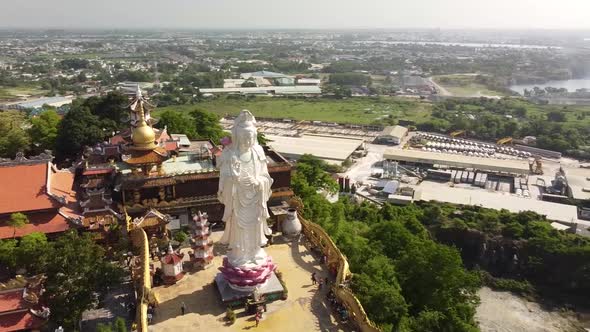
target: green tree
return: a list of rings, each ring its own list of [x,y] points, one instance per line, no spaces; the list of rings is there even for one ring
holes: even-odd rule
[[[29,274],[34,274],[41,273],[45,270],[47,258],[48,260],[47,254],[50,250],[50,246],[47,241],[47,238],[44,233],[37,232],[33,232],[21,238],[18,246],[15,251],[15,254],[20,268],[25,268]]]
[[[103,120],[103,127],[111,131],[114,131],[126,128],[128,125],[125,120],[127,119],[128,115],[128,108],[127,108],[129,101],[127,97],[118,91],[113,91],[102,97],[91,97],[83,101],[80,105],[80,107],[87,107],[93,115],[97,116],[101,120]]]
[[[118,317],[116,318],[114,326],[115,332],[127,332],[127,325],[124,318]]]
[[[220,139],[227,135],[223,130],[219,122],[219,118],[216,114],[205,111],[197,108],[189,113],[193,119],[193,124],[197,137],[203,139],[211,139],[215,144],[219,143]]]
[[[302,175],[307,185],[317,189],[322,189],[331,192],[335,192],[338,190],[338,186],[335,180],[325,171],[326,163],[313,155],[305,154],[298,159],[296,174]]]
[[[6,266],[10,269],[14,269],[16,266],[16,256],[15,252],[17,248],[17,241],[13,239],[8,239],[4,240],[0,240],[0,265]]]
[[[31,121],[32,125],[29,131],[33,147],[33,151],[37,152],[42,152],[45,150],[54,150],[59,128],[59,126],[61,119],[55,110],[47,110],[37,117],[32,118]]]
[[[338,85],[343,86],[364,86],[369,85],[371,81],[370,76],[360,73],[332,73],[329,79],[329,83]]]
[[[547,118],[549,121],[560,122],[564,122],[566,121],[566,117],[564,112],[556,111],[552,111],[548,113],[547,114]]]
[[[391,324],[393,328],[391,330],[395,331],[401,322],[402,318],[407,315],[407,305],[405,300],[401,293],[401,289],[397,280],[396,272],[393,265],[393,262],[383,255],[378,255],[369,259],[360,274],[355,274],[352,283],[352,287],[358,297],[364,305],[364,309],[371,314],[372,319],[377,322]]]
[[[14,158],[18,152],[27,152],[30,145],[30,137],[24,128],[27,126],[27,122],[25,113],[18,111],[5,111],[0,113],[0,157],[7,158]]]
[[[75,107],[66,114],[61,122],[56,141],[56,156],[57,160],[62,161],[74,158],[83,151],[84,146],[92,146],[102,141],[106,135],[102,125],[102,121],[95,115],[93,115],[87,107]]]
[[[45,273],[47,277],[45,286],[46,290],[44,297],[45,301],[52,310],[51,320],[55,322],[61,322],[70,329],[75,329],[83,311],[92,307],[96,301],[95,294],[100,294],[104,292],[111,286],[119,284],[123,275],[122,269],[105,260],[104,249],[95,243],[89,234],[79,235],[73,230],[57,238],[48,254],[47,267]]]
[[[169,133],[180,134],[185,134],[191,139],[197,138],[197,135],[193,118],[189,114],[177,111],[167,110],[158,115],[158,119],[159,117],[158,127],[162,128],[166,127]]]
[[[257,137],[258,143],[261,145],[265,146],[272,140],[267,139],[264,133],[262,132],[258,132]]]
[[[29,223],[29,221],[26,215],[22,213],[18,212],[19,213],[13,213],[10,215],[10,219],[8,221],[8,225],[13,227],[13,239],[16,238],[16,232],[17,228],[21,228],[25,226],[25,225]]]

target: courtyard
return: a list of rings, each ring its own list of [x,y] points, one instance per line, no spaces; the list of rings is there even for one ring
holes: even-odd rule
[[[218,242],[223,232],[213,232],[211,237],[215,244],[215,257],[211,266],[204,270],[188,272],[182,280],[171,286],[161,286],[153,289],[161,302],[156,309],[150,331],[158,332],[205,331],[241,331],[253,329],[267,331],[349,331],[353,329],[349,326],[340,324],[326,298],[327,286],[320,289],[311,283],[311,275],[314,271],[318,276],[324,278],[328,275],[325,268],[313,254],[301,243],[288,243],[277,239],[274,244],[266,248],[267,253],[272,257],[282,274],[288,290],[288,300],[279,300],[269,304],[258,327],[255,326],[254,316],[246,316],[243,309],[236,309],[237,321],[232,325],[227,325],[224,319],[226,309],[221,300],[213,281],[227,249]],[[181,315],[181,306],[184,301],[186,309],[185,315]]]

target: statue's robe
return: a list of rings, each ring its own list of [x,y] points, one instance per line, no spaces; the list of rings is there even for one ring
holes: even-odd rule
[[[222,243],[228,244],[231,251],[228,256],[232,262],[238,264],[253,263],[258,259],[257,254],[263,255],[264,251],[259,249],[267,243],[266,235],[272,234],[266,221],[270,217],[267,207],[267,203],[272,193],[271,186],[273,181],[268,172],[266,156],[263,149],[260,145],[253,145],[251,159],[246,162],[240,160],[238,148],[230,146],[224,150],[218,161],[220,172],[219,190],[218,194],[220,202],[225,205],[224,213],[222,219],[226,224],[224,233],[221,239]],[[259,184],[244,185],[239,182],[240,176],[245,176],[245,172],[257,180]]]

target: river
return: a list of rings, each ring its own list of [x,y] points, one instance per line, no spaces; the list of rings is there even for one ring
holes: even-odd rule
[[[524,89],[532,90],[536,86],[540,88],[550,87],[559,88],[566,88],[569,92],[574,92],[578,89],[587,88],[585,89],[590,89],[590,78],[585,78],[583,79],[577,79],[563,80],[549,81],[542,84],[525,84],[513,85],[509,87],[512,90],[521,94],[524,94]]]

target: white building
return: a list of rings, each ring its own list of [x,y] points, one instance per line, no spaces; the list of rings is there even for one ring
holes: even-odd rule
[[[408,128],[397,125],[395,126],[389,126],[385,127],[381,133],[377,138],[376,141],[382,144],[400,144],[402,139],[408,134]]]

